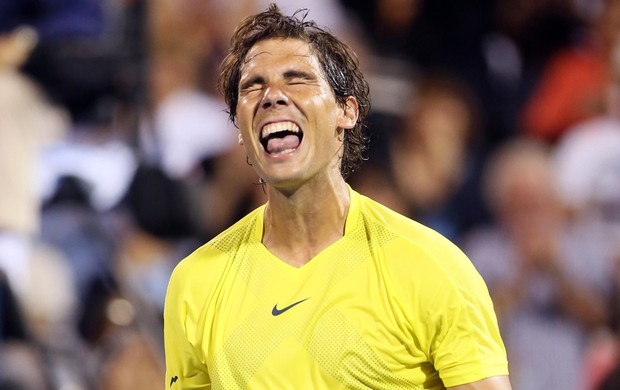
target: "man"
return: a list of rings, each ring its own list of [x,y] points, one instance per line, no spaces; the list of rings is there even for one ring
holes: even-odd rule
[[[165,339],[168,387],[177,389],[510,389],[505,352],[487,289],[467,258],[442,236],[358,194],[343,179],[360,162],[363,147],[362,122],[369,109],[368,89],[351,50],[333,36],[310,22],[282,15],[274,4],[267,11],[244,20],[233,36],[231,51],[223,63],[220,84],[249,161],[265,185],[268,201],[178,264],[170,280],[165,310]]]

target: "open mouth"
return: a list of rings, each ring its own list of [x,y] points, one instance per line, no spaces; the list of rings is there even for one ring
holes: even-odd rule
[[[292,152],[298,148],[303,138],[303,133],[296,123],[289,121],[282,121],[280,122],[270,123],[264,126],[261,132],[260,141],[267,153],[272,154],[284,154]]]

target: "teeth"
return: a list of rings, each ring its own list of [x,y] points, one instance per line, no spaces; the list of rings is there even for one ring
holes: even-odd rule
[[[281,122],[277,122],[268,124],[264,126],[261,133],[261,137],[264,138],[271,134],[287,130],[294,132],[299,132],[300,130],[298,126],[294,122],[288,121],[283,121]]]

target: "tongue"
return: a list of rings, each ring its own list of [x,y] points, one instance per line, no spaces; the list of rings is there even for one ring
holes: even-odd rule
[[[285,150],[290,149],[296,149],[299,145],[299,137],[295,135],[286,135],[285,137],[279,138],[273,138],[268,141],[267,146],[267,153],[279,153]]]

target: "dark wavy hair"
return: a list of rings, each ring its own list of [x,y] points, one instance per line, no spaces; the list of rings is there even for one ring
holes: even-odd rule
[[[291,16],[283,15],[276,4],[271,4],[266,11],[244,19],[235,31],[231,39],[231,49],[221,64],[218,82],[218,89],[224,96],[228,109],[230,120],[234,123],[236,119],[240,76],[243,63],[248,52],[257,42],[272,38],[289,38],[298,39],[308,43],[318,59],[324,74],[335,95],[336,101],[344,107],[349,96],[355,97],[359,106],[359,116],[355,126],[344,133],[344,150],[340,168],[341,174],[345,178],[359,167],[367,147],[367,137],[364,132],[364,120],[370,109],[370,96],[368,84],[359,68],[359,61],[352,49],[325,29],[318,27],[314,21],[306,21],[307,9],[298,10]]]

